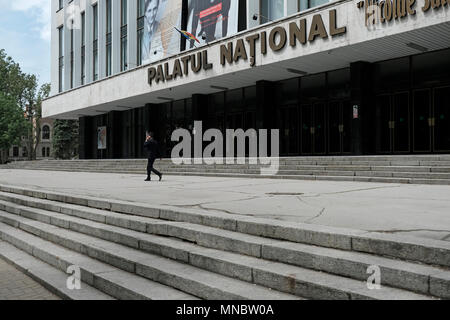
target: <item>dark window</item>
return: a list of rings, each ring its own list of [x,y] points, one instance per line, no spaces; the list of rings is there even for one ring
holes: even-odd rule
[[[44,146],[42,149],[42,157],[45,157],[46,152],[44,151],[46,151]]]
[[[62,26],[58,28],[59,50],[59,57],[58,62],[59,66],[58,71],[59,91],[61,93],[64,89],[64,30],[63,26]]]
[[[19,148],[17,147],[13,147],[13,157],[18,157],[19,155]]]
[[[139,67],[142,63],[143,57],[143,51],[144,31],[144,25],[145,5],[145,1],[143,0],[138,0],[137,25],[137,64]]]
[[[74,22],[75,21],[71,20],[70,40],[70,88],[72,89],[74,86],[74,25],[73,27]]]
[[[85,39],[86,39],[85,35],[86,29],[85,12],[82,12],[81,15],[81,85],[85,85],[85,70],[86,62],[85,58],[86,54],[85,49]]]
[[[98,7],[96,3],[93,7],[93,79],[94,81],[98,80],[99,67],[98,60]]]
[[[111,0],[106,0],[106,76],[110,76],[112,72],[112,4]]]
[[[48,125],[44,125],[42,129],[42,139],[45,140],[49,140],[50,138],[50,127]]]
[[[435,85],[450,81],[450,59],[448,58],[450,54],[450,49],[447,49],[438,51],[422,54],[412,57],[412,64],[413,82],[415,86],[431,85],[429,84]]]
[[[124,71],[128,69],[128,59],[127,52],[128,46],[127,31],[128,33],[127,26],[127,5],[128,1],[126,0],[121,0],[121,71]]]

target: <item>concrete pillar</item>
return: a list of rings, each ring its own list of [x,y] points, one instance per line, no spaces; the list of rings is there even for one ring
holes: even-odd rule
[[[121,0],[113,0],[112,3],[112,74],[116,74],[120,72],[120,55],[121,43],[120,39],[121,17]],[[129,0],[129,2],[133,0]]]
[[[76,18],[76,27],[74,30],[74,87],[79,87],[81,84],[81,12],[80,10],[76,10],[77,17]],[[76,6],[80,8],[79,4],[80,0],[76,0],[78,1],[74,1]]]
[[[86,52],[86,75],[85,84],[91,83],[93,80],[93,10],[89,0],[88,2],[87,0],[85,12],[86,18],[86,43],[85,48]]]
[[[56,13],[51,15],[51,74],[51,90],[50,95],[57,95],[59,87],[58,78],[58,53],[59,45],[58,36],[58,32],[57,28],[59,27],[57,19],[58,15],[57,11],[58,9],[58,0],[52,0],[51,7],[52,13],[54,12]]]
[[[359,61],[357,62],[351,63],[350,67],[351,75],[351,102],[354,109],[354,117],[352,121],[352,153],[355,155],[361,155],[367,153],[369,150],[365,147],[369,145],[370,136],[373,135],[370,131],[371,123],[370,125],[371,101],[371,64],[363,61]]]
[[[64,37],[64,86],[63,90],[70,90],[71,81],[71,66],[70,62],[71,58],[71,31],[72,27],[71,22],[71,17],[69,17],[69,13],[67,4],[65,2],[64,11],[64,31],[63,29]]]
[[[128,0],[128,25],[127,29],[128,35],[128,69],[132,69],[137,67],[137,0]]]
[[[98,48],[99,64],[99,79],[102,79],[106,77],[106,0],[98,0],[98,13],[99,29],[98,27],[99,33]]]
[[[79,120],[79,158],[82,159],[92,159],[92,153],[91,155],[93,141],[92,132],[92,118],[90,117],[81,117]]]

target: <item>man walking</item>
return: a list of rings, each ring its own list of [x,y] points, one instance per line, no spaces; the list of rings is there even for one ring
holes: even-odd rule
[[[151,181],[151,172],[155,173],[159,177],[159,181],[163,180],[162,179],[162,173],[153,168],[156,158],[160,155],[158,142],[154,139],[154,134],[151,132],[146,131],[146,140],[144,144],[144,149],[147,153],[148,158],[147,173],[147,179],[144,181]]]

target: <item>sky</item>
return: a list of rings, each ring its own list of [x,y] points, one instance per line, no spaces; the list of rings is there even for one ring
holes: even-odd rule
[[[0,0],[0,49],[5,49],[7,54],[12,57],[15,62],[19,63],[23,72],[37,75],[40,84],[50,82],[50,74],[51,16],[50,12],[51,0]]]

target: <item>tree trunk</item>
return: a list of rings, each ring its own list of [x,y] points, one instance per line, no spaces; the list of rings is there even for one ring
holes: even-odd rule
[[[0,151],[0,164],[5,164],[8,159],[8,152],[2,149]]]

